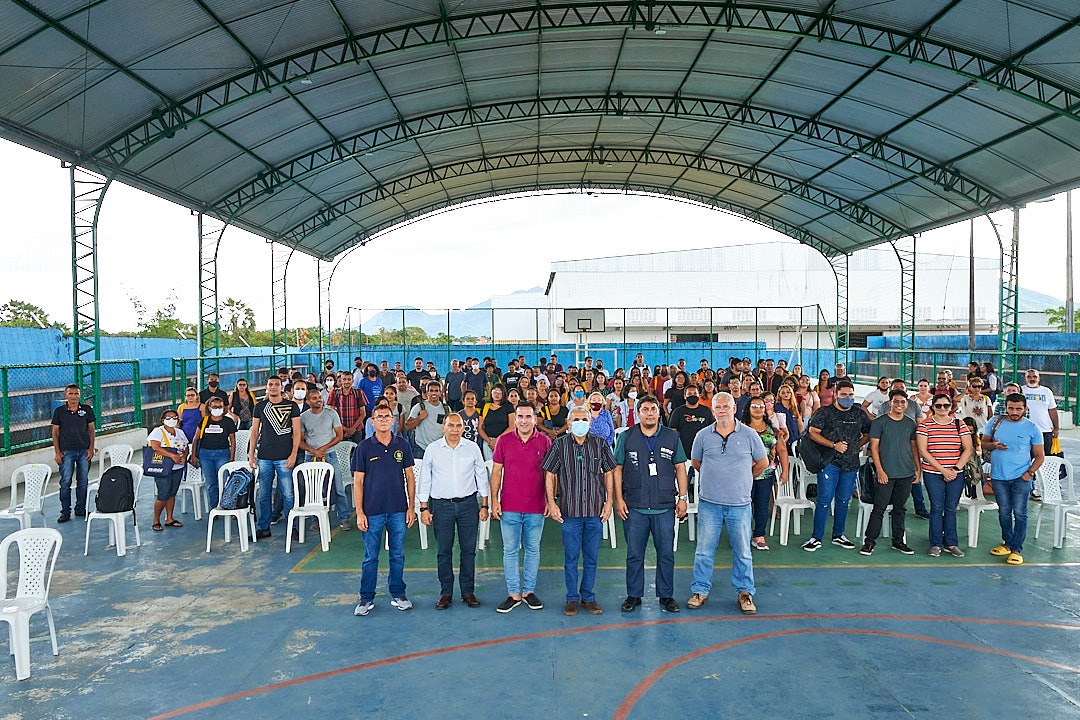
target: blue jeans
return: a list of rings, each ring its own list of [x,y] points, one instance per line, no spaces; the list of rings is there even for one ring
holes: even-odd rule
[[[452,595],[454,584],[453,559],[453,548],[456,534],[459,545],[459,573],[458,584],[462,595],[473,593],[475,586],[475,562],[479,525],[479,507],[477,499],[474,497],[460,502],[452,502],[447,499],[431,498],[429,502],[433,515],[432,524],[437,542],[437,564],[441,595]]]
[[[765,537],[771,505],[773,488],[775,481],[775,474],[771,472],[765,478],[753,480],[751,495],[753,512],[753,537]]]
[[[220,467],[229,461],[229,449],[216,450],[212,449],[200,449],[198,457],[202,472],[202,476],[206,485],[209,501],[209,507],[213,508],[217,506],[219,499],[218,474]]]
[[[268,530],[271,519],[272,489],[274,478],[277,477],[277,488],[282,497],[282,504],[281,513],[286,516],[293,507],[293,497],[292,470],[286,467],[287,460],[271,460],[257,459],[258,479],[257,530]]]
[[[675,559],[674,549],[675,515],[674,508],[658,514],[645,514],[631,508],[623,526],[627,546],[626,563],[626,580],[627,596],[640,598],[644,595],[645,561],[645,552],[649,536],[652,535],[656,556],[655,590],[658,598],[671,598],[674,594],[673,579]]]
[[[88,474],[90,462],[87,458],[87,450],[71,450],[62,452],[60,490],[61,514],[70,516],[71,510],[71,485],[73,473],[76,477],[76,501],[75,510],[80,515],[86,512],[86,506],[88,483]]]
[[[992,480],[995,499],[999,507],[999,520],[1002,532],[1002,544],[1014,553],[1022,554],[1028,521],[1028,501],[1032,490],[1033,482],[1018,478],[1013,480]]]
[[[599,551],[603,524],[597,515],[587,517],[565,517],[561,529],[562,540],[564,545],[564,575],[567,592],[566,602],[588,602],[595,601],[594,589]],[[578,580],[578,561],[580,557],[582,561],[582,569],[580,587]]]
[[[351,512],[351,508],[347,497],[344,490],[344,478],[342,478],[336,463],[336,456],[334,451],[330,450],[325,454],[324,459],[333,469],[333,500],[336,510],[339,524],[345,522],[349,519]],[[308,453],[303,453],[303,458],[302,462],[315,462],[314,456]]]
[[[403,578],[404,564],[404,546],[406,531],[406,512],[393,513],[367,516],[369,529],[363,533],[364,549],[364,558],[362,566],[359,593],[360,601],[369,602],[374,600],[379,568],[379,560],[384,528],[389,535],[389,591],[392,598],[405,596],[406,585]]]
[[[952,482],[946,482],[944,476],[938,473],[924,471],[922,475],[930,501],[929,538],[931,546],[942,547],[953,547],[958,545],[957,516],[958,504],[964,489],[964,479],[960,472]]]
[[[816,504],[814,520],[813,538],[820,541],[823,537],[830,507],[835,497],[832,537],[838,537],[844,534],[849,503],[853,494],[858,472],[857,470],[842,470],[836,465],[830,462],[818,475]]]
[[[911,488],[911,496],[916,514],[927,514],[929,513],[924,496],[922,483],[913,484]]]
[[[503,546],[503,559],[505,578],[508,595],[530,594],[535,590],[539,568],[541,539],[544,523],[544,514],[536,513],[503,512],[500,521]],[[523,571],[519,574],[519,552],[523,544],[525,549]]]
[[[751,536],[752,508],[750,504],[738,506],[718,504],[699,499],[698,512],[697,542],[693,570],[692,593],[706,595],[710,594],[715,554],[723,527],[726,522],[733,556],[731,583],[737,592],[745,591],[753,595],[755,590],[751,551]]]

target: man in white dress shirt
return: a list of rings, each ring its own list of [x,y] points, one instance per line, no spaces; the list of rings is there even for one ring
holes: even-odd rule
[[[416,496],[420,509],[420,521],[433,527],[438,546],[437,561],[441,592],[435,608],[442,610],[450,608],[454,583],[453,548],[456,533],[460,548],[459,585],[462,601],[471,608],[479,607],[480,603],[474,593],[475,558],[479,525],[488,516],[489,476],[477,443],[462,440],[464,421],[458,413],[450,413],[443,422],[443,438],[432,442],[427,446],[421,467]]]

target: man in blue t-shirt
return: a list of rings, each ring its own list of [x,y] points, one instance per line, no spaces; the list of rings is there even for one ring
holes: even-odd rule
[[[412,602],[405,596],[404,567],[404,546],[406,529],[415,523],[414,501],[415,497],[414,461],[409,442],[393,433],[393,413],[387,406],[378,406],[373,412],[371,420],[375,428],[374,435],[364,440],[354,451],[352,462],[354,499],[357,512],[357,528],[362,531],[364,542],[364,558],[362,567],[358,602],[353,615],[366,616],[373,609],[383,531],[387,530],[389,549],[389,588],[392,606],[401,611],[412,609]]]
[[[357,386],[364,394],[367,401],[364,409],[369,416],[372,412],[376,401],[383,393],[383,381],[379,376],[378,368],[373,363],[369,363],[366,368],[364,377],[359,382]]]
[[[1002,544],[989,551],[995,556],[1006,556],[1006,563],[1017,566],[1023,563],[1022,550],[1026,535],[1028,499],[1032,490],[1034,476],[1045,458],[1043,434],[1031,420],[1025,418],[1027,400],[1022,393],[1011,393],[1005,397],[1005,416],[988,424],[981,439],[983,451],[991,451],[991,480],[999,510],[999,517],[1002,533]]]

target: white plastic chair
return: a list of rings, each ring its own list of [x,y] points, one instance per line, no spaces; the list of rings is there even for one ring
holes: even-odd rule
[[[100,480],[106,469],[116,465],[129,463],[134,452],[134,448],[130,445],[122,444],[117,444],[101,448],[98,455],[98,470],[97,477],[88,483],[87,496],[87,506],[92,508],[92,500],[100,484]]]
[[[109,543],[107,547],[115,546],[117,555],[122,557],[126,555],[126,522],[130,518],[133,524],[136,546],[142,545],[138,527],[136,510],[138,506],[139,489],[143,474],[142,466],[134,463],[123,463],[122,465],[131,471],[134,483],[134,493],[135,501],[133,509],[125,512],[107,513],[94,510],[87,513],[87,517],[84,550],[84,556],[88,555],[91,523],[95,519],[103,519],[109,521]]]
[[[425,550],[428,549],[428,527],[421,522],[419,516],[421,515],[417,509],[416,514],[417,518],[416,523],[420,537],[421,549]],[[421,466],[423,461],[421,457],[414,460],[413,472],[415,480],[418,481]],[[384,548],[389,550],[389,531],[384,531]],[[403,481],[406,486],[406,494],[407,492],[407,481],[403,476]],[[478,532],[478,545],[480,541]]]
[[[785,547],[788,543],[790,525],[793,517],[795,534],[800,536],[802,515],[804,510],[810,510],[812,514],[816,506],[815,502],[806,498],[805,491],[808,484],[807,479],[811,475],[801,459],[793,456],[789,458],[790,476],[787,483],[778,483],[774,485],[774,500],[776,508],[780,515],[779,544]],[[769,535],[774,535],[776,516],[775,510],[770,521]]]
[[[15,656],[16,680],[24,680],[30,677],[30,640],[29,623],[31,616],[45,609],[52,644],[53,656],[59,655],[54,622],[48,596],[52,576],[63,539],[59,531],[49,528],[26,528],[12,533],[0,541],[0,620],[9,624],[10,653]],[[14,595],[9,597],[7,585],[9,548],[14,543],[18,545],[19,567],[18,584]]]
[[[188,463],[184,477],[177,491],[177,502],[180,514],[186,514],[187,506],[185,492],[189,494],[192,500],[193,512],[196,521],[201,520],[204,508],[208,509],[210,504],[206,484],[206,480],[203,476],[201,468]]]
[[[358,445],[354,441],[343,440],[334,447],[336,465],[336,469],[343,482],[343,488],[350,506],[355,510],[355,505],[352,491],[353,485],[353,476],[351,468],[351,462],[353,453]]]
[[[48,482],[52,472],[50,466],[43,464],[26,464],[15,469],[12,474],[10,487],[11,497],[9,507],[0,511],[0,520],[17,520],[21,529],[32,527],[32,515],[41,515],[43,526],[48,527],[44,512],[43,502]],[[20,502],[19,496],[20,478],[22,489],[22,498]]]
[[[692,542],[695,541],[696,527],[696,519],[698,512],[698,500],[697,491],[699,478],[695,477],[694,483],[688,485],[688,494],[686,523],[688,527],[688,540]],[[678,550],[678,546],[681,522],[676,517],[673,547],[674,552]],[[685,461],[686,472],[689,474],[691,467],[690,461]]]
[[[986,499],[983,490],[983,484],[981,480],[976,486],[976,498],[969,498],[966,493],[961,496],[960,503],[960,508],[966,508],[968,515],[968,548],[977,548],[981,514],[984,512],[998,510],[998,503]],[[984,476],[989,476],[990,463],[984,463]]]
[[[1039,538],[1043,507],[1051,507],[1053,514],[1053,548],[1061,548],[1064,543],[1068,515],[1080,513],[1080,505],[1076,502],[1072,486],[1072,467],[1068,461],[1057,457],[1046,457],[1036,474],[1042,485],[1042,499],[1036,513],[1036,522],[1035,539]],[[1063,480],[1060,475],[1064,466],[1066,474]]]
[[[246,460],[248,456],[248,446],[250,438],[250,430],[237,430],[235,434],[235,457],[244,460]]]
[[[332,488],[332,478],[333,468],[327,463],[301,463],[292,470],[293,497],[298,499],[300,495],[299,483],[304,482],[304,503],[293,507],[289,512],[286,529],[286,554],[291,552],[293,521],[297,521],[299,541],[304,542],[306,529],[304,519],[308,517],[318,518],[322,550],[329,551],[330,532],[329,517],[329,499]]]
[[[486,547],[486,542],[490,540],[490,529],[491,525],[490,508],[488,518],[479,523],[477,549],[482,550]],[[484,463],[490,481],[491,474],[493,470],[493,460],[485,460]],[[490,497],[489,504],[490,506]]]
[[[874,507],[873,502],[866,502],[860,493],[858,498],[859,510],[858,508],[856,538],[865,537],[865,532]],[[891,532],[891,523],[889,520],[889,515],[894,507],[890,503],[885,510],[881,530],[881,537],[889,537]]]
[[[249,535],[247,527],[250,523],[250,536],[252,541],[256,542],[256,527],[253,503],[250,507],[238,509],[225,509],[218,507],[211,508],[208,515],[206,553],[210,553],[214,521],[218,517],[224,518],[224,543],[231,543],[231,518],[235,518],[237,525],[241,552],[246,552],[249,548]],[[219,469],[217,481],[219,490],[218,498],[222,497],[226,480],[229,474],[240,468],[249,468],[247,460],[227,462]],[[257,468],[252,471],[252,483],[257,487]]]

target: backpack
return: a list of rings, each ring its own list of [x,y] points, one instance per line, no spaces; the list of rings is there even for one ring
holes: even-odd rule
[[[835,451],[814,442],[807,433],[796,444],[796,452],[810,473],[819,474],[835,457]]]
[[[114,513],[129,512],[133,510],[135,502],[134,483],[131,471],[126,467],[119,465],[108,468],[101,476],[96,497],[96,507],[98,512],[107,513]]]
[[[253,477],[249,468],[240,467],[229,473],[223,484],[219,507],[225,510],[233,510],[249,508],[251,504],[251,492],[253,488]]]
[[[874,504],[874,488],[877,478],[876,468],[872,461],[860,466],[857,477],[859,498],[862,503]]]

